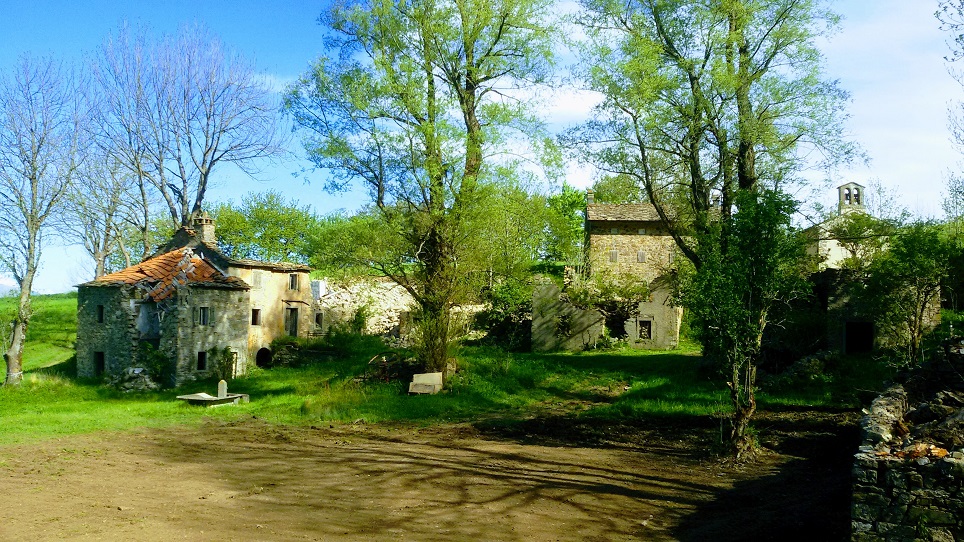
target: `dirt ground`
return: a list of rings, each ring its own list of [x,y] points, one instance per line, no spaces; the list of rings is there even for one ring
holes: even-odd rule
[[[78,436],[0,449],[0,541],[83,540],[159,541],[185,539],[222,540],[441,540],[445,541],[762,540],[846,540],[849,524],[849,461],[856,445],[855,415],[851,413],[802,411],[762,413],[757,424],[763,444],[771,450],[748,466],[726,465],[706,450],[718,428],[711,419],[601,426],[563,418],[423,428],[358,424],[304,428],[272,425],[257,419],[184,428]]]

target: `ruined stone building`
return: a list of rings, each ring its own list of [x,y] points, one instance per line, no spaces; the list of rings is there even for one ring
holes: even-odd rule
[[[78,304],[77,366],[79,377],[94,377],[119,374],[131,367],[143,366],[145,345],[151,345],[165,365],[160,371],[167,384],[176,385],[220,371],[235,376],[244,373],[250,364],[267,365],[271,359],[270,341],[284,335],[305,336],[315,328],[308,266],[289,263],[270,263],[230,258],[216,248],[214,222],[204,213],[194,219],[192,228],[181,227],[169,241],[141,263],[79,285]]]
[[[587,205],[585,229],[587,261],[590,275],[605,272],[634,277],[649,284],[650,301],[641,303],[637,320],[626,322],[626,334],[631,345],[644,348],[672,348],[678,344],[682,309],[673,305],[672,298],[675,287],[675,279],[672,271],[677,245],[651,203],[596,204],[591,189],[587,194]]]
[[[640,348],[672,348],[678,344],[682,309],[671,304],[676,281],[672,272],[677,246],[651,203],[610,204],[595,203],[592,189],[587,192],[587,203],[585,227],[585,247],[588,275],[605,273],[634,278],[646,283],[650,290],[650,300],[640,304],[638,317],[625,323],[625,335],[630,345]],[[602,332],[601,317],[591,315],[560,302],[558,287],[547,284],[536,289],[533,304],[533,346],[534,350],[577,349],[588,345]],[[561,316],[566,330],[557,330]]]

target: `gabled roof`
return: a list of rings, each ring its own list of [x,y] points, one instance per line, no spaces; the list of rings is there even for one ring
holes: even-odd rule
[[[660,218],[654,206],[649,203],[633,203],[629,204],[587,204],[587,221],[635,221],[650,222],[659,221]]]
[[[235,259],[224,254],[215,243],[203,241],[196,230],[182,225],[167,243],[159,247],[152,257],[156,257],[160,254],[184,247],[191,248],[213,259],[218,265],[259,269],[282,272],[308,272],[312,269],[308,265],[286,262],[272,263],[246,259]]]
[[[176,292],[177,287],[186,285],[215,288],[234,289],[247,289],[251,287],[239,278],[226,275],[213,265],[194,253],[191,248],[179,248],[151,258],[123,270],[100,277],[80,286],[108,286],[135,285],[147,290],[147,296],[154,301],[161,301],[170,297]]]

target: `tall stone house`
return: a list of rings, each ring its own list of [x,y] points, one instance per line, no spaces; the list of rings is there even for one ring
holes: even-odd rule
[[[631,345],[642,348],[672,348],[678,344],[683,309],[672,304],[675,278],[672,270],[676,254],[676,244],[653,205],[648,203],[605,204],[595,203],[593,191],[587,191],[587,203],[585,229],[587,262],[590,274],[605,273],[636,277],[649,285],[651,299],[640,304],[638,318],[625,323],[627,337]]]
[[[314,329],[313,300],[307,266],[293,263],[271,263],[231,258],[222,253],[215,244],[215,224],[204,212],[192,220],[192,227],[181,227],[169,241],[141,263],[78,286],[78,331],[76,347],[78,374],[83,377],[97,377],[120,374],[131,367],[144,367],[144,350],[149,344],[163,363],[160,372],[168,385],[178,385],[219,372],[236,376],[244,373],[251,364],[266,365],[272,360],[271,342],[282,335],[305,336]]]

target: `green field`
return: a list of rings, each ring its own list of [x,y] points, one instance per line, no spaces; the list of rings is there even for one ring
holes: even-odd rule
[[[95,382],[75,378],[72,359],[76,320],[76,295],[36,296],[34,319],[28,332],[24,384],[18,388],[0,388],[0,412],[5,423],[0,428],[0,444],[23,442],[69,434],[201,422],[205,417],[230,418],[257,416],[272,422],[298,424],[369,422],[428,424],[485,420],[519,420],[547,414],[612,420],[661,417],[717,418],[729,411],[728,398],[722,380],[705,368],[693,344],[671,352],[615,350],[569,354],[512,354],[484,347],[462,347],[457,354],[461,368],[442,394],[431,396],[407,396],[403,382],[359,382],[357,377],[365,372],[369,357],[383,348],[375,338],[356,339],[354,346],[333,359],[317,360],[297,368],[256,369],[230,383],[231,391],[251,394],[251,404],[215,409],[193,408],[173,399],[180,393],[200,391],[215,392],[214,381],[194,383],[181,390],[124,394]],[[822,407],[856,407],[855,390],[874,386],[883,379],[871,359],[851,360],[815,381],[760,393],[761,408],[776,405],[806,405]],[[0,299],[0,319],[11,314],[13,299]]]

